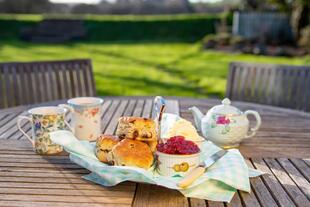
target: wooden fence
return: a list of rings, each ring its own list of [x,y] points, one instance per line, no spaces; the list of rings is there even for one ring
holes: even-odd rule
[[[293,42],[293,37],[289,17],[283,13],[267,12],[263,13],[257,12],[235,12],[233,19],[233,35],[239,35],[246,38],[251,39],[257,38],[263,41],[278,43],[284,43]]]

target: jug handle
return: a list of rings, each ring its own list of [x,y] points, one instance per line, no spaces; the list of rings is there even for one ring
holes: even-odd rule
[[[247,116],[249,115],[253,115],[255,117],[256,121],[256,125],[254,127],[250,128],[250,133],[248,133],[245,137],[245,138],[249,138],[255,135],[257,130],[258,130],[261,124],[261,118],[258,112],[252,110],[248,110],[243,113]]]

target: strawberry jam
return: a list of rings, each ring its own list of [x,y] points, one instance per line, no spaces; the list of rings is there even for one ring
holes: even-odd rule
[[[176,136],[169,138],[166,143],[162,143],[157,145],[157,150],[160,152],[168,154],[172,154],[187,155],[198,153],[200,150],[199,148],[194,142],[187,140],[182,136]]]

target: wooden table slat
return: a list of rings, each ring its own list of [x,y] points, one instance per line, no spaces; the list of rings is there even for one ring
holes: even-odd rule
[[[0,135],[0,140],[1,138],[8,139],[18,131],[19,131],[17,125],[17,121],[18,117],[19,116],[15,117],[14,118],[11,122],[6,124],[7,127],[4,129],[2,130],[1,128],[1,131],[5,132]],[[24,121],[24,124],[22,124],[23,128],[25,125],[29,125],[30,126],[29,122]],[[24,112],[20,114],[18,115],[26,115],[26,113]]]
[[[260,158],[252,158],[253,163],[256,169],[261,170],[261,171],[267,173],[262,176],[262,180],[263,179],[265,185],[267,186],[269,190],[272,194],[276,201],[278,205],[283,206],[296,206],[278,181],[264,161]]]
[[[239,194],[241,198],[243,204],[246,205],[247,205],[255,207],[259,207],[260,205],[258,199],[257,199],[255,194],[253,192],[249,193],[241,191],[238,191]]]
[[[65,189],[67,190],[59,189],[51,189],[41,188],[35,189],[15,188],[0,188],[0,194],[9,194],[30,195],[45,195],[66,196],[87,196],[108,197],[112,195],[114,196],[112,197],[118,197],[131,198],[132,196],[132,192],[124,191],[116,191],[110,192],[112,191],[104,189],[96,190],[92,190],[72,189]]]
[[[224,203],[220,202],[211,201],[207,201],[207,203],[208,207],[224,207],[225,206]]]
[[[133,205],[135,207],[153,206],[160,207],[174,206],[181,207],[189,207],[188,199],[175,190],[170,190],[166,188],[158,186],[146,184],[139,184],[136,193],[135,199]]]
[[[118,118],[122,116],[128,103],[128,100],[122,100],[120,104],[117,108],[112,117],[112,118],[109,123],[107,127],[104,132],[106,134],[114,134],[115,131],[118,123]]]
[[[35,189],[60,189],[65,190],[69,189],[90,190],[102,190],[103,186],[93,184],[93,183],[84,184],[76,183],[38,183],[18,182],[0,182],[0,187],[3,188],[18,188]],[[129,185],[119,184],[119,185],[112,187],[114,188],[109,188],[110,191],[125,191],[134,192],[135,190],[135,186],[133,185]],[[113,194],[112,192],[111,195]]]
[[[106,131],[105,130],[107,127],[115,111],[119,105],[120,104],[120,100],[113,100],[113,101],[108,111],[105,113],[103,115],[102,124],[101,122],[102,127],[102,131]]]
[[[190,198],[190,206],[193,207],[207,207],[206,201],[202,199]]]
[[[291,198],[297,206],[310,206],[310,202],[309,201],[306,197],[300,190],[293,181],[286,173],[283,169],[275,159],[267,158],[264,159],[264,160],[271,170],[275,175],[281,184],[284,188],[286,192],[290,195]]]
[[[299,171],[307,180],[309,183],[310,181],[310,167],[308,166],[307,165],[303,160],[294,158],[290,158],[290,160]]]
[[[143,108],[145,101],[143,100],[137,100],[137,103],[133,112],[133,116],[141,116],[143,109]]]
[[[235,194],[232,199],[230,203],[227,204],[227,207],[242,207],[242,202],[240,198],[239,193],[235,193]]]
[[[129,100],[128,106],[127,107],[124,113],[123,112],[123,116],[131,116],[133,115],[133,111],[134,111],[137,100]]]
[[[103,117],[108,110],[112,103],[112,100],[104,100],[103,104],[102,105],[102,114],[101,119],[103,119]]]
[[[14,113],[8,113],[10,114],[3,113],[3,115],[0,120],[0,127],[2,127],[9,121],[15,117],[17,115]]]
[[[305,158],[303,159],[306,164],[310,167],[310,159],[309,158]]]
[[[132,197],[113,197],[113,195],[110,195],[110,197],[106,197],[88,196],[71,196],[65,195],[67,196],[47,195],[32,195],[12,194],[0,194],[0,201],[3,200],[24,201],[45,201],[53,202],[57,201],[62,202],[70,202],[78,204],[81,203],[89,203],[91,202],[107,204],[131,204],[132,200]]]
[[[144,107],[142,113],[142,117],[150,118],[152,113],[153,104],[153,100],[151,99],[147,99],[145,102]]]
[[[251,184],[253,192],[256,196],[259,202],[262,206],[270,207],[274,207],[278,206],[272,195],[269,191],[267,185],[266,187],[261,177],[256,177],[258,178],[252,178],[251,180]],[[246,161],[247,165],[251,168],[255,168],[255,167],[251,161],[247,159]]]
[[[1,131],[0,132],[3,132],[0,135],[4,132],[11,127],[16,125],[17,116],[21,113],[13,113],[15,114],[10,114],[7,119],[3,120],[2,126],[0,128]]]
[[[77,203],[59,202],[55,202],[29,201],[21,201],[13,200],[7,201],[9,200],[4,201],[5,200],[1,201],[1,203],[3,206],[10,207],[26,207],[24,206],[31,207],[43,207],[41,206],[48,207],[78,207],[76,206],[83,207],[102,207],[103,205],[103,204],[90,202],[86,203]],[[105,203],[104,202],[104,207],[127,207],[131,205],[129,204],[109,204]]]
[[[289,176],[295,183],[298,188],[304,193],[306,197],[310,200],[310,184],[303,176],[294,166],[287,158],[279,158],[277,159],[282,168],[287,172]]]

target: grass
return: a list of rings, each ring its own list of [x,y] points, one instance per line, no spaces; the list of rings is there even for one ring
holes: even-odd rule
[[[194,44],[186,43],[149,43],[145,42],[135,43],[79,43],[59,45],[38,44],[26,43],[13,40],[11,41],[0,41],[0,62],[21,61],[56,60],[78,58],[91,58],[93,62],[96,84],[99,95],[156,95],[179,96],[204,97],[215,96],[220,97],[224,97],[227,72],[229,62],[236,61],[297,65],[310,65],[310,56],[299,58],[275,57],[271,57],[237,54],[230,54],[221,52],[209,51],[201,51],[198,43]]]

